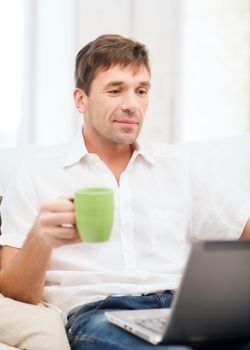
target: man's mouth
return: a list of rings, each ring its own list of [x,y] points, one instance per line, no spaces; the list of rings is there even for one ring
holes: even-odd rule
[[[139,124],[139,122],[135,120],[125,119],[121,119],[123,120],[114,120],[114,122],[120,124],[120,125],[129,126],[134,126]]]

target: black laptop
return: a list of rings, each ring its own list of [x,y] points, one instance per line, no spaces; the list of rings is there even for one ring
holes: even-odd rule
[[[237,241],[204,241],[194,242],[188,260],[179,289],[176,293],[170,309],[134,310],[105,312],[106,318],[112,323],[153,344],[176,344],[201,343],[250,339],[250,240],[241,240]]]

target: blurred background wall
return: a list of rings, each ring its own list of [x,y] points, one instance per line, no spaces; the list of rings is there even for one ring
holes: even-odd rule
[[[167,142],[202,140],[238,134],[250,130],[250,0],[90,0],[0,0],[0,39],[2,44],[0,59],[0,147],[31,143],[40,144],[49,144],[67,141],[73,134],[82,121],[82,117],[76,113],[72,99],[74,64],[76,53],[87,43],[103,33],[114,33],[132,37],[146,44],[150,51],[152,71],[152,88],[149,107],[142,136],[144,140]]]

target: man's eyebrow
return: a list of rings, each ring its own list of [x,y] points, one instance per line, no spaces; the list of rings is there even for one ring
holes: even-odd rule
[[[149,81],[148,81],[143,81],[138,84],[146,87],[149,88],[151,87],[151,85]]]
[[[111,81],[105,85],[105,88],[110,88],[112,87],[124,85],[126,83],[123,81]],[[139,82],[138,85],[139,86],[144,86],[148,88],[152,87],[151,86],[150,82],[148,81],[141,81],[143,82]]]
[[[105,88],[111,88],[109,87],[119,86],[125,83],[121,81],[110,81],[109,83],[105,85]]]

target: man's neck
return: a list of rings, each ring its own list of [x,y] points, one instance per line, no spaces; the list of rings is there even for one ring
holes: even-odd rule
[[[100,138],[90,137],[85,133],[83,134],[86,147],[89,153],[93,153],[97,154],[100,158],[107,166],[111,171],[119,184],[120,174],[125,170],[130,159],[133,153],[134,145],[124,144],[117,144],[114,142],[107,142],[107,140],[103,141]]]

